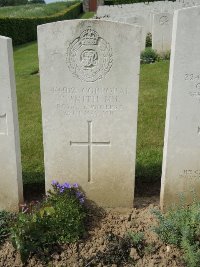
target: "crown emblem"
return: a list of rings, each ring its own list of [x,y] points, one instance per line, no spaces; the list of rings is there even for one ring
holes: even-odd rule
[[[86,30],[84,30],[80,36],[81,43],[84,45],[97,45],[99,37],[98,33],[89,26]]]
[[[113,63],[112,50],[109,43],[103,38],[93,29],[89,25],[84,31],[80,32],[82,33],[70,43],[67,49],[67,56],[66,61],[69,69],[73,74],[73,75],[77,77],[83,81],[90,82],[94,82],[103,78],[109,72],[111,68]]]

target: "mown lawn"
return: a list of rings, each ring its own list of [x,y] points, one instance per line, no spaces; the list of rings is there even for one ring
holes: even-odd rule
[[[45,4],[33,4],[18,6],[1,7],[0,10],[0,17],[20,17],[18,18],[24,17],[22,18],[29,17],[43,17],[52,15],[58,13],[78,1],[69,1],[67,2],[60,2]]]
[[[79,19],[89,19],[94,17],[95,13],[96,12],[88,12],[81,14],[79,17]]]
[[[14,49],[14,57],[16,78],[16,82],[18,102],[19,119],[20,127],[21,149],[22,157],[23,175],[23,179],[24,183],[39,182],[44,180],[43,150],[42,143],[41,109],[40,100],[39,79],[38,75],[31,74],[37,72],[38,68],[37,46],[36,43],[30,43],[25,45],[18,47]]]
[[[169,61],[163,61],[152,64],[146,65],[141,65],[140,78],[139,104],[138,121],[137,151],[136,174],[136,179],[140,181],[144,181],[151,184],[151,181],[158,181],[161,176],[162,155],[163,149],[164,137],[165,115],[166,111],[167,89],[168,83]]]
[[[161,173],[162,153],[164,130],[167,86],[169,62],[165,61],[153,64],[141,66],[139,102],[138,126],[137,149],[137,155],[136,178],[141,181],[150,182],[159,180]],[[19,116],[22,156],[23,174],[23,180],[25,184],[34,183],[39,183],[44,181],[44,172],[43,155],[42,138],[41,115],[40,95],[39,84],[39,76],[33,73],[38,71],[37,43],[31,43],[15,48],[14,56],[16,75],[17,91]]]

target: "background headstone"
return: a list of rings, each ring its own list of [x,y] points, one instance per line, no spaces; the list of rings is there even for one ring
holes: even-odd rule
[[[79,183],[86,193],[87,197],[102,206],[111,207],[129,207],[133,206],[134,186],[137,119],[140,52],[141,28],[126,24],[95,20],[75,20],[53,23],[39,26],[38,31],[39,57],[40,64],[43,131],[45,162],[46,191],[50,188],[52,180],[63,182]]]
[[[173,15],[174,11],[180,9],[190,6],[195,6],[200,4],[200,0],[190,1],[191,0],[187,1],[178,1],[174,2],[170,1],[159,1],[140,3],[118,5],[106,6],[108,5],[98,7],[96,17],[99,19],[103,19],[108,18],[112,21],[114,18],[114,21],[118,21],[117,17],[131,17],[138,16],[143,17],[144,21],[145,21],[147,33],[149,32],[152,33],[152,28],[153,16],[154,14],[165,13]]]
[[[152,37],[152,48],[155,50],[159,53],[170,51],[171,47],[172,32],[173,16],[172,14],[166,13],[160,13],[158,14],[154,14],[153,18]]]
[[[200,196],[200,54],[199,50],[200,44],[200,7],[195,7],[180,10],[175,13],[172,40],[172,47],[170,67],[169,85],[168,94],[165,133],[165,137],[163,161],[161,196],[161,204],[162,208],[168,207],[173,203],[179,201],[181,192],[183,193],[188,203],[192,200],[194,194],[190,191],[195,191],[199,199]]]
[[[127,23],[140,26],[142,27],[141,42],[141,51],[145,50],[146,43],[147,29],[146,21],[143,17],[139,16],[136,16],[132,17],[127,17],[126,20]]]
[[[0,36],[0,154],[0,210],[4,210],[17,211],[18,209],[19,203],[22,203],[23,199],[21,160],[18,123],[17,106],[15,80],[13,62],[12,39]]]

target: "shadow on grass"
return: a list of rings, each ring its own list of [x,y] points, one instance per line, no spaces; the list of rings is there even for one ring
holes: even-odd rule
[[[135,190],[135,195],[138,197],[144,197],[159,196],[160,192],[161,178],[161,174],[162,166],[161,161],[160,163],[154,164],[151,163],[151,164],[144,166],[138,163],[136,165],[136,171]]]
[[[161,178],[161,172],[162,166],[161,161],[160,163],[154,164],[151,163],[145,166],[139,163],[136,164],[136,169],[135,192],[135,196],[138,197],[144,197],[159,196],[160,192]],[[23,172],[23,180],[27,182],[24,183],[24,197],[25,201],[39,200],[44,196],[45,192],[45,182],[44,173],[40,172],[36,172],[28,173]]]
[[[23,44],[14,46],[13,50],[16,51],[17,51],[23,48],[29,48],[31,44],[32,45],[33,45],[37,42],[35,41],[30,41],[30,42]]]
[[[24,197],[25,203],[26,201],[29,202],[35,200],[41,200],[42,198],[45,194],[45,182],[44,173],[40,172],[30,172],[32,173],[23,172],[23,178],[24,184],[23,182]]]

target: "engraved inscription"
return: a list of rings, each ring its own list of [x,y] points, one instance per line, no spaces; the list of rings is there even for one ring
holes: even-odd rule
[[[78,117],[88,115],[95,117],[99,116],[102,117],[109,115],[113,116],[112,115],[117,112],[121,112],[125,107],[124,103],[125,103],[128,96],[128,90],[119,88],[99,88],[85,87],[81,89],[77,90],[77,88],[71,87],[55,87],[50,89],[50,91],[55,97],[56,109],[61,113],[67,116],[74,116]]]
[[[169,23],[169,18],[166,16],[161,16],[159,20],[159,24],[163,26],[164,25],[168,25]]]
[[[188,86],[189,95],[192,97],[198,98],[200,102],[200,75],[198,72],[197,74],[191,73],[186,73],[184,76],[184,80],[188,83],[189,87]]]
[[[194,74],[186,73],[185,76],[185,80],[188,81],[195,81],[200,79],[200,74]]]
[[[92,182],[93,181],[92,176],[92,147],[95,146],[109,146],[111,145],[110,141],[104,142],[95,142],[93,141],[92,128],[92,121],[88,121],[88,141],[86,142],[82,142],[76,141],[78,142],[70,141],[70,146],[87,146],[88,148],[88,182]]]
[[[194,170],[189,169],[185,169],[179,176],[179,178],[188,179],[194,179],[192,180],[200,179],[200,169]]]
[[[83,81],[90,82],[94,82],[98,80],[103,78],[110,70],[112,66],[113,62],[112,51],[109,43],[101,37],[100,37],[96,31],[89,26],[88,28],[81,33],[81,35],[71,42],[67,50],[67,63],[70,71],[77,77]]]
[[[6,114],[0,114],[0,135],[7,135],[8,134],[7,129],[7,118]]]

